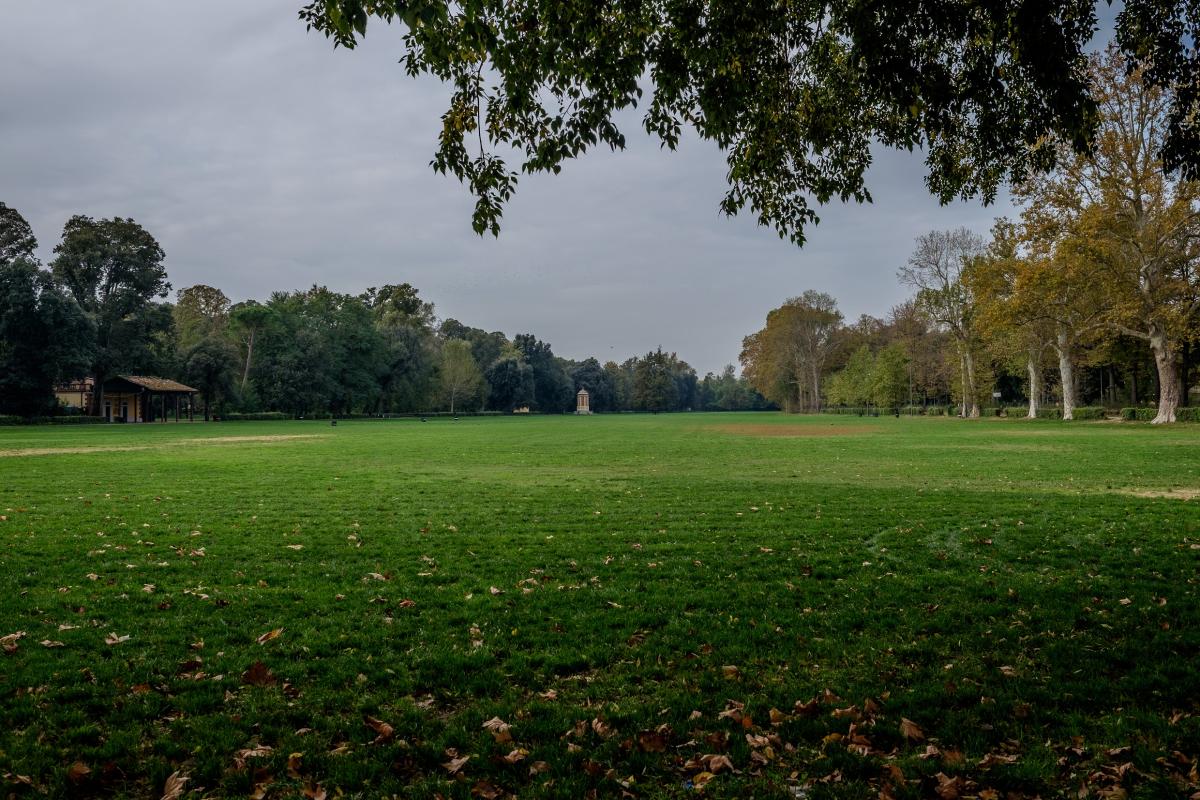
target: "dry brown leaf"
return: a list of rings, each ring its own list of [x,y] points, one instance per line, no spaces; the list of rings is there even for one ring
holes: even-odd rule
[[[900,731],[902,736],[906,739],[913,741],[922,741],[925,737],[921,728],[914,722],[906,718],[901,718]]]
[[[640,749],[645,752],[659,753],[665,752],[668,746],[668,741],[666,735],[660,731],[648,731],[643,731],[638,734],[638,744]]]
[[[244,685],[261,686],[272,686],[276,684],[277,679],[268,667],[262,661],[255,661],[243,674],[241,680]]]
[[[502,595],[505,591],[494,586],[489,587],[489,591],[493,596]]]
[[[161,800],[178,800],[183,794],[186,785],[189,779],[187,775],[180,771],[175,771],[165,781],[163,793]]]
[[[301,795],[308,800],[326,800],[327,796],[327,792],[320,784],[312,783],[306,783],[301,790]]]
[[[364,723],[375,732],[377,736],[373,743],[385,743],[391,741],[394,737],[394,730],[393,726],[383,721],[368,715],[364,717]]]
[[[510,725],[502,720],[498,717],[493,717],[483,723],[482,727],[491,733],[495,741],[502,744],[513,741],[510,731]]]
[[[267,632],[259,636],[256,640],[258,644],[262,645],[279,637],[283,631],[283,628],[279,628]]]
[[[65,647],[64,643],[60,641],[46,639],[41,641],[40,643],[43,647],[50,648],[58,648]]]
[[[453,758],[441,765],[451,776],[459,773],[472,756],[467,755],[461,757]]]
[[[68,769],[66,778],[73,784],[79,784],[85,781],[91,773],[91,769],[84,763],[75,761]]]
[[[530,764],[529,771],[530,777],[545,773],[550,771],[550,765],[544,761],[535,761]]]
[[[105,643],[110,646],[122,643],[132,638],[128,635],[119,635],[114,632],[110,632],[105,638]]]
[[[18,631],[0,638],[0,647],[7,653],[14,653],[18,648],[17,642],[26,636],[25,631]]]
[[[515,764],[525,759],[530,751],[522,748],[515,748],[506,755],[501,757],[501,760],[510,765]]]
[[[504,791],[485,780],[480,780],[471,788],[471,796],[481,798],[481,800],[496,800],[504,796]]]

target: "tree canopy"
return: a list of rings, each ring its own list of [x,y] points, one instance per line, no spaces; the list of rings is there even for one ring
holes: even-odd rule
[[[372,19],[404,24],[404,67],[410,75],[432,74],[453,87],[432,166],[465,182],[476,197],[473,229],[497,234],[504,205],[517,187],[518,174],[499,152],[514,152],[524,173],[559,172],[565,162],[597,146],[623,149],[626,135],[618,124],[623,111],[641,107],[643,128],[673,150],[688,127],[726,152],[729,188],[720,206],[729,215],[748,208],[761,224],[801,245],[806,226],[817,219],[813,203],[871,199],[864,177],[874,144],[926,153],[928,188],[943,201],[978,196],[989,202],[1002,184],[1054,166],[1061,142],[1080,153],[1088,148],[1096,127],[1096,105],[1087,76],[1087,46],[1097,30],[1097,0],[1034,3],[1009,0],[910,0],[888,3],[847,0],[781,4],[775,0],[564,0],[548,3],[531,0],[312,0],[300,10],[300,19],[344,48],[355,48]],[[1199,73],[1200,10],[1187,0],[1127,0],[1117,19],[1117,42],[1132,65],[1153,65],[1146,78],[1157,86],[1178,85],[1162,150],[1166,168],[1200,176]]]

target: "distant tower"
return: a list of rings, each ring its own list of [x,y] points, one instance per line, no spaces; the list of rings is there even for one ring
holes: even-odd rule
[[[577,407],[575,413],[577,415],[588,415],[592,414],[590,407],[590,396],[586,389],[581,389],[577,394]]]

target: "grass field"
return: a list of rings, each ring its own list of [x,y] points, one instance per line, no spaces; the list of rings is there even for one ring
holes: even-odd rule
[[[4,792],[19,796],[524,797],[1030,797],[1185,797],[1200,789],[1200,601],[1200,429],[1130,424],[712,415],[404,421],[0,429],[0,770]]]

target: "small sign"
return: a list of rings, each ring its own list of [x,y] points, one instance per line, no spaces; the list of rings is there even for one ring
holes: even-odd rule
[[[998,391],[994,391],[992,394],[993,398],[997,399],[1001,398],[1002,394],[1002,393]]]

